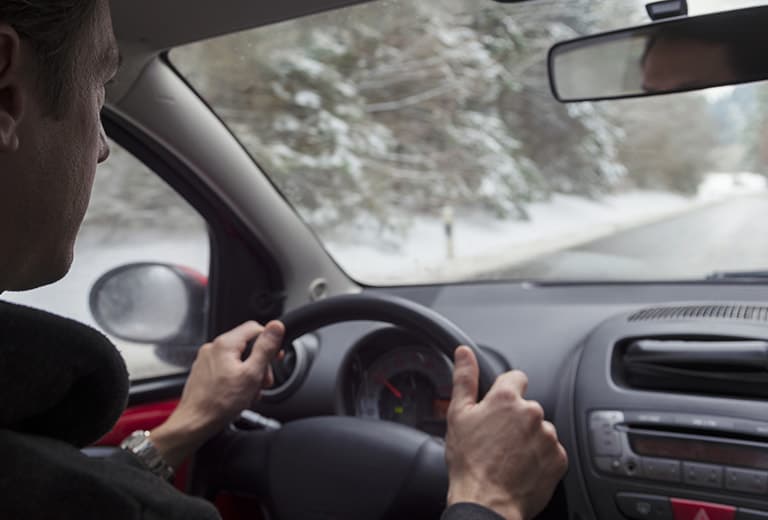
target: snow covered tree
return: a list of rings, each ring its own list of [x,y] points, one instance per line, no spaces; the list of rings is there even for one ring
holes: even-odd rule
[[[414,3],[398,2],[396,8],[383,8],[381,3],[364,4],[348,11],[347,20],[331,12],[174,51],[173,58],[197,85],[283,192],[313,226],[325,230],[374,218],[384,228],[396,229],[414,215],[439,215],[444,207],[485,212],[505,218],[527,219],[527,205],[557,192],[596,197],[627,184],[625,178],[636,173],[639,158],[626,150],[637,121],[619,118],[615,104],[558,104],[549,93],[546,62],[548,48],[556,41],[604,29],[627,17],[626,4],[580,0],[508,5],[464,0],[426,0]],[[668,188],[690,190],[687,180],[682,187],[669,182]]]

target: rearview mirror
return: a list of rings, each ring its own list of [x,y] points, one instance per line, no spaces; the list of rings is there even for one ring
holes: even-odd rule
[[[689,18],[679,19],[562,42],[553,47],[549,55],[550,82],[556,99],[564,102],[591,101],[645,96],[731,85],[768,79],[768,59],[764,54],[768,38],[768,7],[758,7]]]

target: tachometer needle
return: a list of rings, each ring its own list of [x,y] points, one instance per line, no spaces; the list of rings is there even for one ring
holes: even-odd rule
[[[402,393],[393,385],[386,379],[385,378],[381,378],[379,382],[385,386],[396,398],[401,399],[403,398]]]

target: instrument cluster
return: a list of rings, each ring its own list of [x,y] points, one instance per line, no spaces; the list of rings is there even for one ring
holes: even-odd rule
[[[433,435],[444,436],[446,425],[446,415],[451,396],[453,363],[442,352],[421,342],[405,331],[395,328],[385,328],[376,331],[363,338],[353,350],[344,367],[342,381],[343,408],[345,413],[365,418],[391,421],[413,427]]]

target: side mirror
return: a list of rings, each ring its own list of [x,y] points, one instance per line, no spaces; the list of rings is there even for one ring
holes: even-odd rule
[[[125,265],[109,271],[97,280],[90,291],[90,308],[96,322],[107,333],[122,340],[157,345],[198,346],[204,342],[207,278],[191,269],[172,265],[155,263],[138,263]]]

